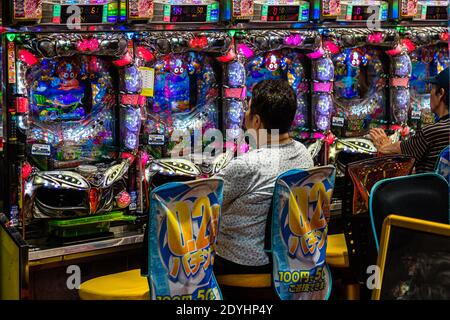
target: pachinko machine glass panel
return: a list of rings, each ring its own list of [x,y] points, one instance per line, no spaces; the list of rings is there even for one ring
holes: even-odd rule
[[[220,16],[220,2],[217,0],[126,0],[127,4],[127,17],[129,22],[137,21],[157,23],[177,24],[180,23],[184,24],[189,23],[218,23]]]
[[[296,0],[253,0],[249,1],[235,0],[229,2],[229,15],[232,20],[249,20],[252,22],[275,23],[288,23],[305,22],[309,20],[310,10],[310,4],[308,1]]]
[[[180,151],[185,157],[194,144],[200,152],[207,141],[201,138],[209,129],[220,129],[219,122],[219,85],[221,81],[221,67],[217,59],[226,56],[232,49],[232,40],[228,33],[218,32],[154,32],[139,35],[135,50],[140,73],[143,79],[143,87],[142,94],[146,99],[145,117],[143,145],[148,149],[153,157],[158,158],[171,156],[176,157],[181,156]]]
[[[371,127],[386,125],[388,119],[390,59],[386,51],[395,46],[398,40],[398,35],[395,31],[372,32],[366,29],[334,29],[329,33],[331,37],[327,39],[332,41],[335,52],[332,56],[334,67],[334,100],[335,110],[333,118],[333,130],[338,137],[352,137],[365,135]]]
[[[389,4],[387,1],[371,0],[314,0],[313,9],[313,16],[314,20],[332,20],[351,23],[356,22],[373,22],[378,21],[382,22],[388,20],[389,10]]]
[[[316,32],[303,32],[283,30],[271,31],[255,31],[247,31],[236,37],[237,57],[227,65],[226,78],[224,85],[224,97],[225,101],[224,112],[224,127],[230,134],[230,138],[236,139],[242,134],[241,130],[244,116],[243,105],[246,100],[250,99],[253,87],[262,80],[277,79],[283,79],[289,82],[297,95],[297,111],[292,127],[292,133],[298,138],[309,138],[310,129],[310,111],[311,59],[306,55],[320,48],[320,38]]]
[[[62,220],[73,219],[75,225],[130,219],[127,214],[136,209],[136,201],[132,195],[128,173],[132,168],[137,149],[140,126],[140,111],[138,102],[139,86],[134,87],[135,91],[127,90],[124,72],[132,63],[128,49],[130,41],[121,34],[72,34],[8,35],[8,148],[10,155],[10,168],[15,174],[10,177],[11,196],[9,200],[12,220],[23,227],[34,220]],[[81,234],[73,230],[64,234]],[[53,221],[53,229],[61,231]],[[138,73],[133,80],[139,82]],[[62,227],[68,227],[66,220]]]
[[[121,15],[125,15],[125,11],[121,7],[120,0],[13,0],[12,15],[14,23],[33,23],[57,25],[64,25],[87,24],[91,25],[96,24],[114,24],[120,21]]]
[[[409,83],[410,95],[410,104],[409,123],[412,128],[416,128],[422,125],[429,124],[434,122],[434,115],[430,109],[430,100],[431,84],[425,82],[425,79],[436,75],[450,65],[448,46],[448,31],[442,27],[425,27],[423,28],[413,28],[405,32],[404,44],[408,46],[412,66],[411,75]]]

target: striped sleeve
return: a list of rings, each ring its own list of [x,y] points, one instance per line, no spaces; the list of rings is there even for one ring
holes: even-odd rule
[[[400,143],[400,146],[402,154],[413,156],[417,160],[421,160],[427,152],[428,144],[424,134],[422,130],[418,130],[415,135],[411,137],[407,140]]]

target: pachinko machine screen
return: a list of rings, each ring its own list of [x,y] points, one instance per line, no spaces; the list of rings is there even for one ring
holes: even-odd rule
[[[253,22],[267,22],[271,23],[286,22],[284,23],[293,22],[309,21],[310,3],[306,1],[298,0],[236,0],[231,2],[231,7],[232,17],[235,19],[248,19]]]
[[[334,80],[334,93],[335,113],[332,124],[336,132],[339,132],[345,136],[357,136],[366,133],[372,124],[382,122],[385,118],[386,114],[387,96],[387,78],[389,61],[381,49],[368,46],[363,46],[354,48],[346,48],[332,57],[335,75]]]
[[[84,56],[75,56],[70,58],[42,59],[26,73],[26,90],[29,96],[30,134],[27,141],[30,156],[45,156],[35,158],[43,169],[71,167],[85,163],[89,163],[110,158],[115,144],[115,114],[116,98],[114,90],[114,82],[110,64],[100,57]]]
[[[216,0],[131,0],[127,0],[128,16],[128,21],[143,21],[173,24],[182,23],[215,23],[219,21],[219,10],[220,3]]]
[[[371,20],[387,21],[389,13],[389,5],[387,1],[369,0],[316,0],[314,6],[314,18],[317,19],[320,17],[323,19],[330,19],[339,21],[356,22],[370,21]],[[317,8],[321,8],[319,13]]]
[[[168,156],[175,146],[189,148],[195,141],[202,141],[202,135],[209,129],[219,129],[219,85],[221,71],[219,64],[209,50],[221,49],[220,45],[231,44],[228,34],[210,33],[203,35],[195,36],[191,33],[176,33],[169,35],[163,32],[142,37],[143,41],[138,43],[136,50],[139,57],[139,71],[142,76],[143,88],[141,95],[146,96],[145,119],[143,130],[144,139],[143,144],[151,147],[152,156],[159,158]],[[168,50],[161,52],[153,45],[167,41],[167,45],[173,41],[191,44],[175,52]],[[213,43],[219,43],[219,48],[210,49]],[[204,50],[198,50],[201,46]]]
[[[14,0],[13,13],[13,17],[14,21],[19,22],[34,21],[43,24],[61,25],[72,24],[111,24],[119,22],[121,15],[125,15],[124,7],[119,0]]]
[[[308,83],[309,74],[307,72],[308,66],[306,56],[296,50],[289,48],[268,52],[256,56],[248,61],[245,67],[247,76],[246,82],[247,94],[247,98],[251,98],[251,93],[254,86],[262,80],[279,79],[284,79],[288,81],[296,93],[297,99],[297,111],[292,128],[296,131],[307,127],[309,106],[308,95],[309,90]]]
[[[430,109],[430,99],[431,85],[424,81],[428,78],[436,75],[450,65],[448,46],[444,45],[434,45],[432,46],[426,46],[418,48],[412,52],[410,54],[412,65],[411,77],[409,82],[411,103],[411,111],[410,120],[420,121],[423,124],[434,123],[434,116]]]

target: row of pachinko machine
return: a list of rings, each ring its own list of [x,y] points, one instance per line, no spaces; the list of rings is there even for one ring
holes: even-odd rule
[[[220,170],[242,146],[244,105],[256,83],[266,79],[286,79],[297,94],[297,112],[291,131],[293,137],[305,143],[318,164],[338,163],[341,155],[373,155],[377,152],[366,135],[371,127],[382,127],[390,131],[393,139],[406,139],[423,125],[435,121],[429,107],[430,89],[423,79],[434,75],[449,65],[447,18],[447,1],[401,0],[397,1],[355,0],[348,1],[248,0],[223,1],[205,0],[72,0],[15,0],[3,3],[2,50],[3,81],[2,102],[5,191],[3,195],[4,211],[26,240],[44,237],[70,239],[108,232],[111,223],[137,224],[143,221],[149,207],[149,193],[152,188],[165,182],[211,176]],[[198,150],[192,157],[189,150]]]

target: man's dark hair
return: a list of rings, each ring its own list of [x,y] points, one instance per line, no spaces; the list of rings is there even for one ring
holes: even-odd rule
[[[270,129],[278,129],[280,134],[288,132],[294,119],[297,107],[296,95],[289,83],[285,80],[264,80],[255,85],[252,91],[252,97],[250,109],[250,114],[255,115],[259,115],[264,126],[270,133]]]
[[[442,87],[442,86],[438,84],[434,84],[436,91],[434,92],[440,92],[441,90],[441,88],[444,92],[444,101],[447,108],[448,110],[449,106],[449,88],[447,87]]]

